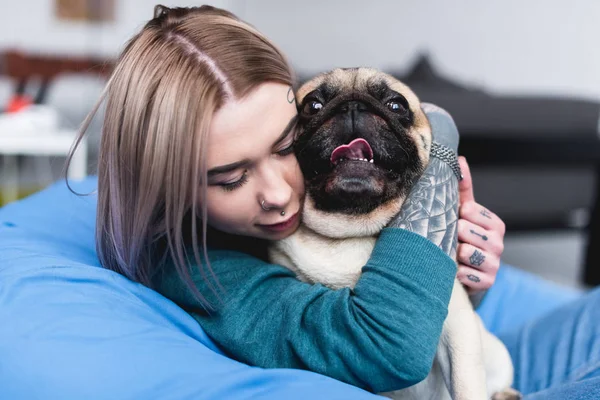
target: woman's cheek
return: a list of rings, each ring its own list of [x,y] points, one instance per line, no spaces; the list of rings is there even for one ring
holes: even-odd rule
[[[251,198],[247,193],[244,196],[244,187],[228,192],[216,186],[215,190],[209,190],[207,194],[207,223],[214,228],[233,234],[244,232],[247,228],[248,222],[253,217],[252,212]]]
[[[291,155],[289,160],[290,164],[288,168],[290,172],[290,180],[292,181],[291,185],[294,189],[298,197],[302,198],[304,194],[304,178],[302,173],[298,162],[295,156]]]

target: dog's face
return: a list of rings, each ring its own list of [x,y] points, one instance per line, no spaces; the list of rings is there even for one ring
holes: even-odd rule
[[[296,98],[299,112],[298,128],[299,134],[295,151],[305,179],[306,191],[306,204],[304,210],[304,222],[311,228],[327,236],[340,237],[372,235],[381,229],[398,211],[409,190],[428,162],[431,142],[431,130],[416,95],[406,86],[391,76],[370,68],[337,69],[314,78],[306,83],[298,90]],[[356,226],[350,226],[349,221],[354,222]]]

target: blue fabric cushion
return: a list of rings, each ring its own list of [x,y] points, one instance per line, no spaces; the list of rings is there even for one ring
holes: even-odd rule
[[[71,193],[62,181],[28,198],[0,209],[0,399],[250,399],[370,399],[376,396],[329,378],[305,371],[291,370],[265,370],[244,365],[224,356],[189,315],[161,295],[118,274],[100,267],[94,247],[95,195],[77,196]],[[91,178],[72,185],[77,192],[88,193],[95,191],[96,180]]]
[[[585,292],[556,284],[531,273],[505,264],[500,265],[494,285],[490,288],[481,304],[477,310],[485,325],[493,334],[502,336],[521,329],[526,324],[582,296]]]

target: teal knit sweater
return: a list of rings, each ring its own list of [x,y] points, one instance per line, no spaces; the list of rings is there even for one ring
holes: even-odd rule
[[[209,336],[231,357],[248,364],[268,368],[294,368],[314,371],[374,392],[383,392],[405,388],[423,380],[430,371],[450,299],[456,268],[454,261],[432,243],[419,235],[398,228],[387,228],[382,231],[371,257],[354,289],[331,290],[321,285],[301,282],[288,270],[243,253],[225,250],[208,251],[211,265],[223,289],[216,298],[197,270],[192,268],[193,280],[200,292],[207,297],[215,309],[207,312],[172,267],[167,267],[156,282],[157,290],[183,307],[198,321]]]

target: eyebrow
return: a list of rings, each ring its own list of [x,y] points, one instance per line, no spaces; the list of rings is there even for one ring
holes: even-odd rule
[[[207,174],[209,178],[219,174],[222,174],[230,172],[240,168],[247,167],[251,164],[251,160],[247,159],[239,161],[225,165],[216,167],[209,170]],[[274,147],[278,145],[286,139],[293,128],[296,124],[298,117],[296,114],[287,124],[282,133],[275,142],[273,146]]]
[[[251,160],[245,159],[240,161],[221,166],[210,169],[207,174],[209,178],[219,174],[221,174],[233,171],[240,168],[249,166],[251,164]]]

